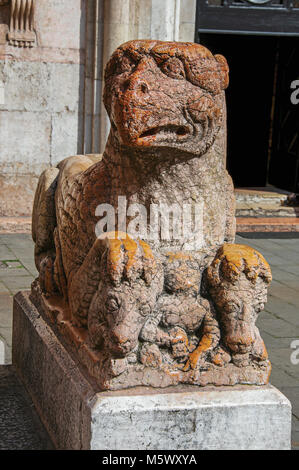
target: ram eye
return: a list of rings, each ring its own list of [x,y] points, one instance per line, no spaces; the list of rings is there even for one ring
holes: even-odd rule
[[[106,301],[106,307],[109,312],[114,312],[118,310],[119,310],[120,306],[118,300],[114,298],[111,298]]]
[[[162,72],[171,78],[176,79],[184,79],[185,77],[185,70],[183,64],[179,59],[175,58],[171,58],[162,64],[161,68]]]

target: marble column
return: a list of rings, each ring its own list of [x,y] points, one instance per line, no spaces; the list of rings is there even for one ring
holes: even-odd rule
[[[196,0],[142,0],[87,0],[86,45],[85,83],[84,106],[85,124],[83,153],[97,153],[103,151],[109,131],[109,121],[101,100],[104,69],[106,64],[114,50],[121,44],[132,39],[154,39],[174,41],[194,41],[195,31],[195,22]]]

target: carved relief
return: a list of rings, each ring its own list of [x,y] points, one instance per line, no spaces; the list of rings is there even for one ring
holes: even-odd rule
[[[33,215],[33,234],[39,279],[33,284],[31,297],[49,323],[103,389],[118,389],[140,385],[164,387],[181,383],[203,385],[266,384],[272,368],[255,322],[267,298],[267,288],[271,280],[270,268],[262,256],[250,247],[234,244],[235,229],[233,184],[224,166],[225,99],[224,90],[228,85],[228,67],[224,57],[212,54],[199,44],[152,41],[127,42],[115,51],[106,68],[104,100],[111,122],[111,131],[103,156],[81,155],[66,159],[55,169],[46,170],[40,179],[36,194]],[[151,239],[146,229],[143,237],[130,235],[130,222],[134,215],[124,222],[119,212],[115,214],[116,225],[121,224],[124,231],[110,231],[97,238],[96,228],[99,217],[97,209],[101,203],[115,208],[120,195],[129,203],[142,207],[149,213],[153,203],[176,205],[181,211],[188,204],[201,202],[204,209],[202,224],[180,237]],[[199,248],[190,248],[194,239],[203,241]],[[147,218],[147,230],[153,228]]]
[[[34,27],[34,20],[35,0],[11,0],[11,6],[10,21],[8,37],[9,44],[13,46],[24,47],[33,47],[35,42],[36,38]]]

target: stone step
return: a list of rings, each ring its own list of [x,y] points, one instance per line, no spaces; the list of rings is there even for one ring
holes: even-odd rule
[[[299,232],[299,217],[237,217],[237,232]]]
[[[270,187],[268,188],[251,189],[249,188],[239,188],[235,190],[236,202],[236,217],[260,217],[264,218],[269,217],[290,217],[295,218],[299,216],[299,207],[287,205],[287,201],[289,192],[277,190]]]
[[[262,202],[255,203],[243,202],[238,202],[236,205],[236,217],[297,217],[299,214],[299,208],[290,206],[284,206],[277,204],[270,204]]]
[[[29,216],[27,217],[0,217],[0,234],[7,233],[31,233],[31,217]]]
[[[260,204],[258,203],[273,205],[281,205],[286,202],[287,198],[290,193],[285,191],[276,190],[272,190],[272,188],[262,188],[258,189],[242,188],[236,188],[235,191],[236,200],[237,204],[240,203],[253,203]]]
[[[52,450],[53,446],[48,435],[40,421],[30,398],[25,389],[17,377],[12,366],[0,366],[0,450]]]

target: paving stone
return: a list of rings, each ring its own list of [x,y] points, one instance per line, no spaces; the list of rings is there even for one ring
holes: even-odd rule
[[[273,312],[269,311],[264,310],[262,313],[261,311],[260,318],[267,320],[273,320],[273,318],[275,318],[272,313]]]
[[[11,365],[12,363],[12,350],[11,343],[9,346],[3,337],[0,336],[0,365]]]
[[[38,272],[35,266],[35,264],[28,264],[24,263],[24,266],[30,275],[35,278],[38,277]]]
[[[21,243],[26,241],[31,240],[31,236],[27,234],[0,234],[0,244],[5,244],[10,247],[17,246]]]
[[[265,309],[268,313],[269,311],[275,316],[277,316],[291,322],[294,315],[295,315],[296,324],[298,324],[299,312],[298,307],[297,307],[291,303],[292,299],[290,299],[290,302],[281,299],[277,297],[270,294],[268,296],[268,300],[265,305]]]
[[[293,249],[285,247],[286,246],[277,246],[277,249],[276,247],[272,249],[268,248],[267,251],[272,253],[273,255],[278,257],[281,258],[282,262],[282,264],[294,263],[294,253]]]
[[[7,245],[0,245],[0,260],[10,260],[15,259],[15,255],[13,253],[9,248]]]
[[[299,419],[293,415],[292,420],[292,428],[293,432],[299,432]]]
[[[296,298],[299,296],[299,280],[297,277],[297,280],[289,280],[288,282],[284,281],[280,281],[278,282],[285,286],[289,288],[290,289],[295,291],[295,294],[294,293],[290,295],[295,295]]]
[[[9,346],[5,343],[4,342],[5,348],[5,358],[4,365],[12,365],[12,351],[11,346]]]
[[[277,283],[274,282],[269,294],[274,297],[281,299],[299,308],[299,290],[293,289],[292,288],[276,282]]]
[[[295,275],[299,275],[299,265],[298,263],[296,264],[287,263],[286,265],[281,265],[280,268],[283,272],[284,271],[288,273],[291,273]]]
[[[0,279],[0,295],[3,294],[10,294],[10,292],[8,288],[4,285],[4,284]]]
[[[1,295],[0,293],[0,333],[1,331],[1,327],[12,327],[12,316],[13,300],[12,296],[8,295]]]
[[[27,290],[31,288],[31,284],[34,279],[34,277],[28,273],[28,275],[24,275],[15,277],[7,277],[5,280],[5,285],[9,290],[10,292],[15,293],[19,291],[20,290]]]
[[[32,402],[24,388],[15,375],[11,366],[0,366],[0,450],[49,450],[54,448],[35,411]]]
[[[272,370],[270,378],[270,383],[279,389],[283,387],[298,387],[299,385],[299,379],[289,375],[285,371],[274,365],[272,368]],[[271,361],[271,351],[269,355]]]
[[[7,346],[11,348],[12,344],[12,328],[10,327],[1,327],[0,333],[2,338],[3,338]]]
[[[273,275],[273,271],[272,269],[272,274],[274,278],[277,281],[285,285],[289,285],[289,283],[294,281],[297,282],[298,282],[298,275],[284,271],[279,270],[274,273],[274,275]]]
[[[257,322],[258,327],[265,331],[269,332],[271,334],[276,337],[289,337],[294,338],[299,337],[299,326],[295,326],[281,319],[274,318],[270,320],[263,318],[261,314]]]
[[[271,358],[272,366],[273,364],[282,369],[287,373],[291,375],[299,380],[299,364],[292,364],[291,359],[291,355],[294,351],[295,350],[290,347],[288,348],[283,348],[275,349],[271,350]],[[299,358],[299,353],[298,356]],[[299,393],[298,396],[299,398]]]
[[[275,337],[273,336],[267,332],[261,329],[260,328],[261,335],[264,341],[269,354],[272,349],[289,348],[289,347],[291,343],[294,339],[292,336],[292,338],[286,337],[287,338]]]
[[[17,268],[13,268],[1,269],[0,272],[0,280],[4,282],[5,284],[5,280],[10,278],[21,277],[25,275],[29,275],[28,271],[22,266],[23,267]]]
[[[279,299],[273,297],[273,301],[269,302],[269,306],[268,303],[265,308],[266,313],[271,312],[274,318],[278,318],[283,320],[291,325],[298,326],[299,322],[299,308],[294,305],[286,303],[288,302],[279,301]],[[280,308],[279,306],[284,304],[285,305]],[[276,304],[277,301],[277,306]]]
[[[23,267],[35,277],[38,275],[38,272],[35,265],[33,253],[29,257],[28,254],[25,258],[25,256],[21,256]]]
[[[297,387],[282,387],[280,390],[290,401],[292,404],[292,414],[299,418],[299,399],[298,401],[299,393],[299,386]]]

